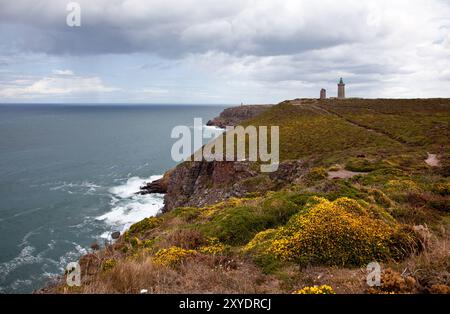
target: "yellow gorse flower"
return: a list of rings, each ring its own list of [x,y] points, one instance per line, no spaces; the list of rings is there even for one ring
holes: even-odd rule
[[[226,250],[226,246],[222,243],[217,238],[213,237],[209,237],[207,240],[207,245],[200,247],[198,251],[203,254],[218,255],[224,253]]]
[[[328,285],[320,285],[322,286],[305,287],[301,289],[294,292],[292,293],[295,294],[335,294],[335,293],[332,287]]]
[[[174,266],[178,265],[184,260],[188,257],[192,256],[192,255],[196,254],[196,250],[188,250],[178,247],[173,246],[169,248],[160,250],[154,255],[153,260],[156,264],[167,266]]]

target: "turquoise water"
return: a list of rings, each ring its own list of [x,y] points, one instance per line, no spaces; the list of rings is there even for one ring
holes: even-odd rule
[[[204,122],[220,113],[224,106],[102,105],[0,105],[0,293],[28,293],[44,285],[51,278],[62,273],[67,263],[77,260],[81,254],[86,253],[92,243],[106,239],[112,231],[121,231],[134,222],[156,213],[162,205],[162,195],[137,196],[133,195],[143,183],[154,179],[176,164],[170,157],[171,146],[177,140],[170,138],[172,128],[177,125],[193,125],[193,117],[202,117]]]

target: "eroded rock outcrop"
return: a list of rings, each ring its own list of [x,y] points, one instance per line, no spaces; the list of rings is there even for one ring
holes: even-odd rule
[[[222,111],[221,115],[207,122],[207,126],[214,126],[224,128],[227,126],[235,126],[245,120],[251,119],[255,117],[271,107],[273,105],[240,105],[242,106],[228,108]]]
[[[251,193],[261,193],[270,190],[275,190],[299,179],[305,172],[305,167],[301,161],[287,161],[280,164],[278,171],[266,174],[259,172],[259,168],[255,163],[249,162],[212,162],[202,161],[200,162],[186,162],[181,164],[171,171],[167,187],[165,198],[165,206],[163,211],[168,211],[177,207],[184,207],[189,206],[200,207],[216,203],[231,197],[243,197]]]
[[[144,186],[141,187],[139,192],[136,194],[147,195],[145,194],[158,193],[163,194],[167,192],[168,185],[171,174],[174,169],[170,169],[172,170],[167,171],[161,179],[150,182],[149,182]]]

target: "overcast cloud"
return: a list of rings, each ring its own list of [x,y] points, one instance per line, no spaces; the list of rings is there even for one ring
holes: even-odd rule
[[[317,97],[321,87],[328,89],[330,97],[335,94],[337,80],[342,76],[348,85],[348,96],[363,97],[450,97],[450,0],[398,0],[394,1],[372,0],[309,1],[241,0],[237,1],[179,0],[150,1],[134,0],[78,0],[81,7],[81,27],[67,27],[66,22],[68,0],[1,0],[0,5],[0,102],[63,102],[214,103],[270,103],[298,97]]]

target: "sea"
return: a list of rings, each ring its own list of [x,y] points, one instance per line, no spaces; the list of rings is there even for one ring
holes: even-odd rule
[[[178,140],[171,137],[172,128],[179,125],[194,127],[194,118],[202,118],[204,123],[216,116],[227,106],[188,105],[48,104],[0,104],[0,293],[30,293],[44,286],[57,276],[62,275],[68,263],[76,261],[91,250],[90,246],[94,243],[102,244],[111,240],[111,233],[117,231],[123,232],[133,223],[157,214],[163,206],[163,194],[152,194],[143,196],[135,194],[143,184],[160,178],[163,173],[177,164],[171,157],[172,145]]]

